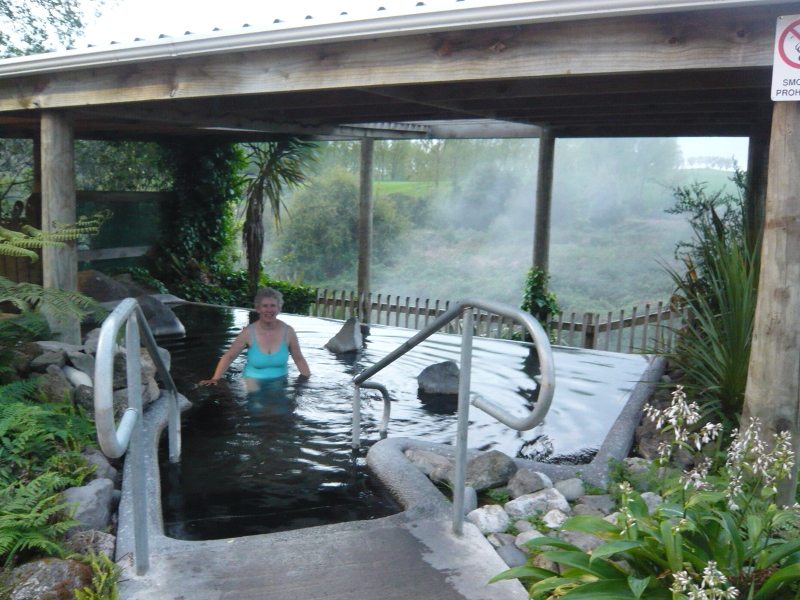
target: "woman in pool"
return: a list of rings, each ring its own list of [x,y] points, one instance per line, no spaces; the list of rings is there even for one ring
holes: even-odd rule
[[[220,360],[212,378],[201,382],[205,385],[216,384],[222,377],[239,354],[247,348],[247,362],[243,375],[245,386],[249,393],[262,388],[261,381],[285,379],[288,372],[288,357],[291,356],[302,377],[306,378],[310,376],[310,369],[302,354],[296,334],[292,327],[277,318],[283,303],[281,292],[270,288],[262,288],[256,295],[254,301],[255,309],[258,314],[258,320],[242,330]]]

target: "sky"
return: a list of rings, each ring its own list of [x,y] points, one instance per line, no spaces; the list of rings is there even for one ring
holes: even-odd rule
[[[295,0],[288,2],[267,0],[109,0],[103,8],[103,14],[87,27],[85,43],[103,46],[115,41],[122,43],[131,42],[136,38],[155,39],[162,35],[181,35],[185,32],[204,33],[215,29],[237,29],[246,23],[253,26],[267,25],[278,19],[287,23],[304,22],[309,14],[315,21],[341,19],[340,13],[344,11],[351,17],[366,17],[420,11],[416,6],[418,0]],[[747,138],[678,138],[685,159],[709,156],[735,159],[741,168],[747,167]],[[466,0],[457,3],[453,0],[424,0],[428,9],[465,7],[496,4],[499,0]],[[520,0],[501,0],[506,3]],[[378,11],[378,7],[384,7],[386,11]]]

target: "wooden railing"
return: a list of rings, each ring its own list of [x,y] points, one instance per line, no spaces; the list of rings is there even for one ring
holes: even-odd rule
[[[673,350],[676,339],[675,333],[690,319],[687,311],[678,312],[659,302],[654,309],[648,303],[641,312],[637,306],[628,313],[621,309],[618,314],[610,311],[603,315],[596,313],[574,313],[556,315],[550,319],[551,338],[556,345],[629,353],[636,353]],[[359,301],[354,292],[318,289],[316,293],[316,302],[311,306],[310,314],[321,317],[343,319],[359,315],[363,322],[416,329],[422,329],[432,320],[449,308],[450,301],[413,298],[407,296],[371,294]],[[522,327],[500,316],[476,310],[474,314],[475,335],[503,339],[521,339]],[[453,322],[444,329],[445,333],[461,334],[461,320]]]

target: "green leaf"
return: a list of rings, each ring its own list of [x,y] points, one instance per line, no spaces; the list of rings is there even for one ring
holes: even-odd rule
[[[636,598],[629,586],[627,581],[623,580],[617,581],[601,581],[585,583],[569,591],[559,598],[561,600],[635,600]]]
[[[533,585],[530,589],[531,596],[556,589],[557,588],[564,585],[577,584],[585,583],[583,580],[575,578],[561,577],[556,576],[539,582]]]
[[[671,571],[675,573],[683,569],[682,545],[682,538],[680,534],[673,534],[671,527],[672,523],[669,521],[661,521],[660,528],[662,542],[669,566]]]
[[[643,542],[631,540],[615,540],[606,543],[593,550],[591,556],[591,562],[599,558],[604,558],[621,552],[625,552],[632,549],[641,547],[645,545]]]
[[[503,580],[522,578],[529,577],[529,578],[544,579],[559,575],[558,574],[548,570],[536,567],[526,565],[509,569],[495,576],[488,581],[492,583]]]
[[[550,537],[536,537],[538,538],[533,538],[523,543],[522,546],[531,547],[549,546],[575,552],[582,552],[578,547],[570,543]]]
[[[776,545],[777,546],[765,556],[764,561],[763,568],[766,568],[780,561],[787,556],[799,550],[800,550],[800,538],[788,541],[784,541]]]
[[[765,581],[761,588],[752,600],[769,600],[774,597],[773,593],[785,583],[800,580],[800,564],[793,564],[778,571]]]
[[[602,579],[624,579],[627,575],[614,564],[602,559],[592,563],[589,555],[583,552],[561,551],[549,551],[542,553],[542,556],[557,563],[575,568]]]
[[[585,515],[578,515],[568,519],[562,524],[561,529],[586,533],[596,535],[600,532],[605,533],[621,534],[621,528],[597,516]]]
[[[643,579],[639,579],[629,575],[628,580],[628,585],[632,592],[635,599],[639,600],[652,579],[653,577],[649,576]]]

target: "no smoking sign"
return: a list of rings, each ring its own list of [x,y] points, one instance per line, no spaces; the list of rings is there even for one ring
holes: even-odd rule
[[[800,15],[780,16],[777,21],[775,50],[773,62],[772,101],[800,101]]]

